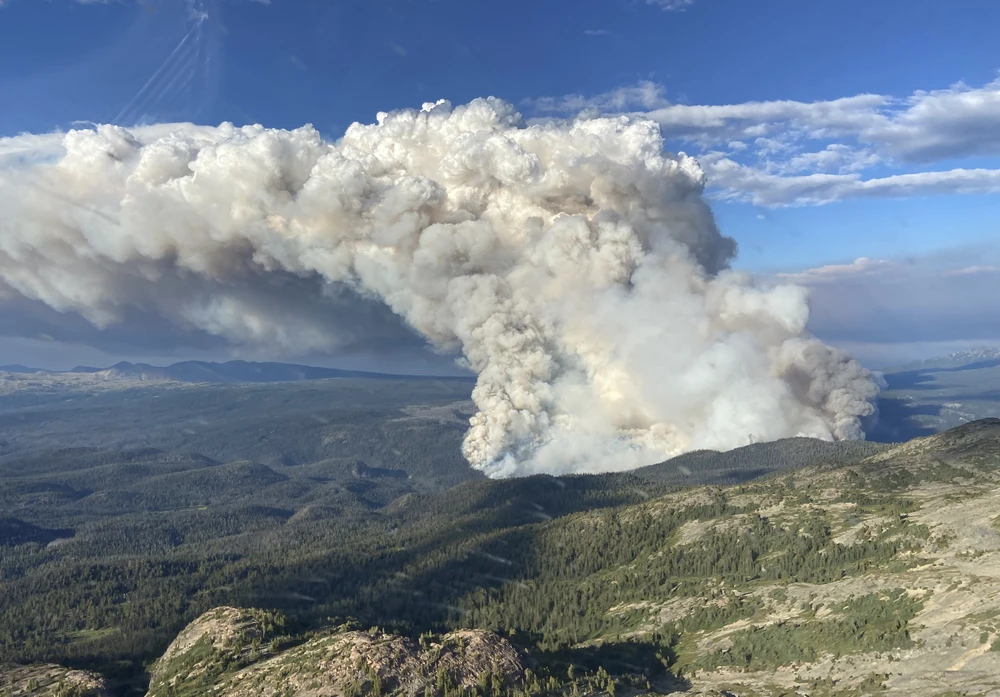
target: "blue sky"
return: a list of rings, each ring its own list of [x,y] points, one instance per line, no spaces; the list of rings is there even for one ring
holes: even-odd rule
[[[1000,301],[989,296],[999,281],[1000,53],[996,39],[1000,4],[991,0],[840,0],[834,3],[787,0],[591,0],[488,3],[474,0],[345,1],[323,0],[109,0],[4,0],[0,5],[0,137],[64,130],[81,121],[132,124],[174,121],[256,123],[288,129],[309,122],[334,139],[353,121],[372,122],[376,113],[445,98],[457,103],[492,94],[517,105],[527,119],[572,116],[581,111],[643,113],[659,122],[670,146],[700,157],[710,181],[709,193],[722,230],[740,242],[739,266],[762,274],[793,274],[805,284],[825,283],[817,294],[815,332],[877,362],[1000,341]],[[900,327],[895,340],[829,321],[832,276],[880,311],[857,313],[866,322]],[[950,297],[941,317],[968,314],[967,321],[935,333],[917,311],[927,278],[950,274],[964,282],[936,287],[934,301]],[[885,262],[874,273],[859,257]],[[24,359],[23,345],[7,357]]]

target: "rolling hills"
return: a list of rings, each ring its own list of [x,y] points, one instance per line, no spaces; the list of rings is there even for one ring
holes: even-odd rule
[[[82,507],[73,497],[20,498],[19,510],[36,526],[48,510],[54,523],[77,522],[72,537],[8,545],[0,563],[0,654],[8,661],[97,673],[114,694],[250,694],[297,685],[292,694],[405,694],[414,685],[420,694],[592,694],[617,692],[729,694],[978,694],[997,688],[1000,637],[996,512],[1000,504],[1000,420],[985,420],[902,445],[857,449],[786,466],[811,448],[760,443],[734,459],[779,462],[778,472],[739,483],[678,488],[648,473],[466,481],[449,488],[393,490],[402,480],[353,466],[336,485],[302,495],[288,466],[178,458],[151,451],[90,468],[138,469],[130,479],[108,473],[108,493],[122,489],[121,501],[162,491],[163,506],[144,511]],[[495,672],[478,659],[466,664],[455,637],[511,647],[517,656]],[[214,634],[200,629],[210,617],[266,617],[270,630]],[[37,478],[75,491],[81,471],[62,467],[25,477],[22,485]],[[401,667],[426,663],[445,650],[455,657],[440,677]],[[167,650],[175,636],[208,636],[195,652]],[[176,491],[165,483],[192,473]]]
[[[824,442],[799,437],[722,452],[698,451],[629,473],[492,481],[467,466],[458,449],[473,408],[466,379],[348,376],[280,382],[186,382],[176,379],[7,373],[0,394],[0,694],[217,695],[276,694],[291,684],[303,695],[375,694],[512,695],[633,693],[738,695],[984,694],[992,690],[1000,639],[996,511],[1000,506],[1000,420],[979,421],[905,443]],[[991,369],[978,363],[913,366],[890,377],[886,400],[912,396],[907,408],[983,387],[976,403],[989,410]],[[462,648],[474,645],[514,654],[496,670]],[[177,638],[199,633],[209,623],[195,649],[177,651]],[[440,676],[406,668],[442,660]]]

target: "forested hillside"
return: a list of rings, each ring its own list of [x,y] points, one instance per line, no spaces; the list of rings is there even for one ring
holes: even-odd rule
[[[671,690],[747,680],[755,686],[808,684],[830,691],[829,652],[864,658],[841,678],[849,685],[886,683],[887,664],[922,648],[914,633],[936,597],[949,587],[989,589],[962,567],[946,572],[936,566],[980,558],[955,544],[970,529],[941,516],[971,502],[981,511],[999,479],[1000,423],[980,422],[932,439],[894,448],[861,446],[810,459],[811,466],[727,487],[673,488],[655,475],[671,463],[633,474],[468,481],[447,490],[375,465],[221,463],[211,458],[149,450],[123,453],[65,452],[51,460],[7,458],[2,492],[8,538],[0,564],[0,656],[20,664],[54,663],[103,674],[116,694],[143,694],[149,669],[185,625],[216,606],[261,608],[275,614],[276,642],[220,664],[217,680],[318,637],[370,627],[413,640],[471,627],[503,636],[523,659],[526,670],[502,682],[506,691],[534,694],[612,689]],[[724,472],[727,465],[756,472],[767,461],[784,470],[794,458],[778,444],[762,444],[715,462],[705,452],[681,461],[683,469]],[[828,448],[792,439],[786,445],[802,456]],[[988,620],[963,620],[962,642],[974,624],[990,638]],[[348,680],[360,690],[374,677],[362,671]],[[785,676],[782,665],[820,665]],[[399,686],[388,674],[378,679],[387,693]],[[433,695],[458,685],[427,683]]]

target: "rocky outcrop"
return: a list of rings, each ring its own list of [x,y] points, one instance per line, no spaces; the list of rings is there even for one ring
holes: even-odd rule
[[[169,646],[163,655],[150,667],[150,683],[148,695],[152,697],[187,693],[194,694],[213,685],[219,678],[228,672],[270,655],[277,645],[285,621],[282,615],[261,610],[218,607],[204,614],[188,625]]]
[[[26,666],[8,665],[0,665],[0,695],[11,697],[109,697],[107,686],[103,678],[87,671],[75,670],[52,664],[42,664]]]
[[[375,629],[360,631],[343,627],[324,632],[297,643],[279,634],[284,620],[274,613],[225,607],[212,610],[190,624],[152,667],[148,697],[213,694],[228,697],[270,697],[278,694],[289,697],[332,697],[374,694],[389,696],[441,695],[456,688],[478,688],[495,693],[521,685],[525,671],[518,653],[507,641],[488,631],[466,630],[415,640]]]

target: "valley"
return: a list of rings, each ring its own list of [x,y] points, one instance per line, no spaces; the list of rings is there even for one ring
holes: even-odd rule
[[[897,367],[885,372],[886,386],[879,398],[879,419],[868,438],[885,442],[900,441],[932,434],[976,419],[1000,417],[1000,349],[981,349],[973,351],[965,351]]]

